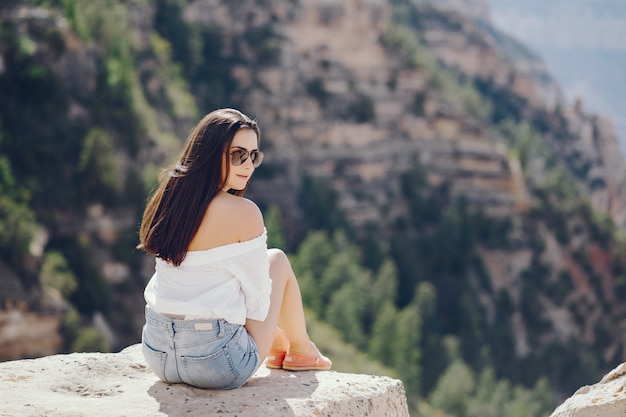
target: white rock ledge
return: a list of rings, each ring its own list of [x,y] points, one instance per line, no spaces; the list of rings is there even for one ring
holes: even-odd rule
[[[270,370],[264,366],[241,388],[229,391],[217,391],[198,389],[182,384],[171,385],[161,382],[146,366],[139,345],[133,345],[118,353],[78,353],[0,363],[0,416],[44,416],[49,417],[108,416],[186,416],[190,417],[231,415],[239,417],[260,416],[317,416],[332,417],[336,416],[409,417],[404,388],[401,381],[387,377],[320,371],[291,372],[280,370]]]
[[[568,399],[562,404],[554,410],[550,417],[626,417],[626,362],[624,362],[603,377],[601,381],[596,384],[588,386],[584,386],[579,389]]]

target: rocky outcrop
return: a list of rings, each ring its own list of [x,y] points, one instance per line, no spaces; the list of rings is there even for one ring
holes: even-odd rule
[[[488,17],[481,18],[482,13],[478,7],[475,14],[465,10],[462,14],[446,13],[444,18],[423,19],[421,30],[422,38],[425,43],[445,65],[471,77],[489,81],[500,87],[511,91],[536,106],[553,109],[562,102],[562,94],[558,85],[549,74],[544,63],[522,44],[502,33],[495,31],[488,23]],[[440,11],[444,11],[456,4],[457,8],[462,10],[461,1],[448,1],[441,4],[434,2],[430,5]],[[436,16],[442,16],[431,11]]]
[[[340,373],[332,371],[322,372],[311,371],[294,373],[280,370],[270,370],[264,366],[241,388],[230,391],[217,391],[198,389],[183,384],[173,385],[162,382],[146,367],[139,345],[134,345],[116,354],[80,353],[9,362],[0,364],[0,416],[70,416],[74,417],[98,415],[103,417],[118,416],[148,417],[165,416],[212,416],[216,415],[294,417],[323,415],[331,417],[336,416],[409,417],[403,385],[400,381],[386,377]]]
[[[617,367],[606,375],[601,381],[594,385],[582,387],[575,392],[573,396],[568,399],[562,404],[554,410],[550,417],[594,417],[598,416],[607,417],[623,417],[626,406],[626,363],[623,363]]]

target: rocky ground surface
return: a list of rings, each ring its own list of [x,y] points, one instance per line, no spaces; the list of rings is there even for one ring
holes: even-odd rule
[[[291,372],[261,367],[249,382],[241,388],[230,391],[217,391],[198,389],[182,384],[172,385],[161,382],[146,366],[139,345],[133,345],[118,353],[78,353],[0,363],[0,416],[44,416],[48,417],[109,416],[204,416],[231,415],[240,417],[263,416],[372,416],[409,417],[403,383],[388,377],[339,373],[334,371],[318,372]]]

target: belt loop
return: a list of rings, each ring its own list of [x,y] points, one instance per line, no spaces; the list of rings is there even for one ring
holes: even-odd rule
[[[217,320],[215,320],[216,325],[218,328],[218,337],[223,337],[223,333],[225,329],[225,326],[223,326],[223,320],[219,319]]]

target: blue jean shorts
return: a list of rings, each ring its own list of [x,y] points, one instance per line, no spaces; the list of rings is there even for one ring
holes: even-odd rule
[[[165,317],[146,307],[146,322],[142,334],[142,351],[148,365],[162,381],[170,383],[185,383],[199,388],[218,389],[232,389],[240,387],[253,375],[261,363],[256,344],[243,325],[232,324],[223,319],[205,320],[178,320]]]

